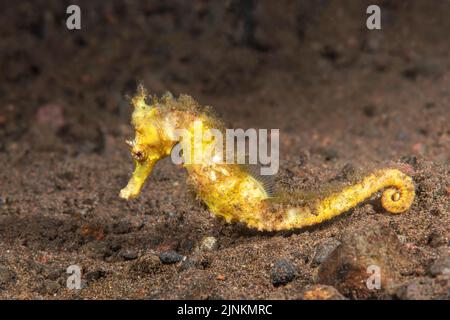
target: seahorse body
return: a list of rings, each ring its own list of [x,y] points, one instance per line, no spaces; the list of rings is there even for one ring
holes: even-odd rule
[[[359,182],[331,195],[307,201],[303,206],[281,205],[270,196],[261,182],[248,172],[244,166],[236,164],[227,164],[216,160],[223,155],[215,151],[209,154],[210,158],[200,162],[188,161],[193,155],[184,155],[184,166],[187,170],[190,181],[198,195],[215,215],[223,217],[227,222],[241,221],[251,228],[269,231],[294,229],[321,223],[349,210],[379,191],[383,190],[381,201],[384,208],[391,213],[400,213],[406,211],[412,204],[415,194],[413,180],[399,170],[389,168],[376,171]],[[146,103],[147,94],[141,85],[137,94],[132,100],[133,107],[132,122],[135,129],[135,139],[127,141],[134,159],[135,169],[128,184],[120,193],[120,197],[128,200],[137,196],[157,161],[170,155],[175,145],[181,141],[183,148],[190,147],[194,149],[198,146],[193,133],[196,127],[200,126],[204,129],[216,128],[223,131],[223,124],[206,108],[202,108],[190,96],[182,95],[177,99],[167,92],[162,98],[152,97],[151,105]],[[207,149],[213,145],[214,139],[200,141],[200,148]],[[177,133],[180,128],[191,134],[182,140]]]

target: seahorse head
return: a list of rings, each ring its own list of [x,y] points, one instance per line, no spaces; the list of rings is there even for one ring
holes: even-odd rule
[[[132,115],[132,124],[135,130],[135,138],[125,141],[128,145],[135,164],[135,169],[131,178],[126,188],[122,189],[120,196],[124,198],[129,199],[136,197],[139,193],[143,184],[155,165],[157,161],[169,155],[176,141],[171,137],[174,124],[169,114],[159,106],[169,99],[173,99],[171,94],[167,93],[160,99],[153,97],[150,102],[146,101],[150,98],[143,87],[139,85],[137,94],[132,98],[131,102],[134,108]]]

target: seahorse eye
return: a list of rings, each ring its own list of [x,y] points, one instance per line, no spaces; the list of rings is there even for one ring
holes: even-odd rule
[[[132,152],[132,156],[138,161],[144,161],[146,156],[144,152],[140,150],[136,151],[134,151]]]

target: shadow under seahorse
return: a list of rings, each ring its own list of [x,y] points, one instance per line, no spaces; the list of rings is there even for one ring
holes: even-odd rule
[[[210,211],[230,222],[236,221],[243,222],[249,227],[267,231],[287,230],[315,225],[339,215],[356,206],[377,192],[383,190],[381,201],[384,208],[391,213],[400,213],[406,211],[411,205],[415,197],[414,184],[411,178],[398,170],[390,168],[377,170],[357,183],[327,196],[308,200],[305,205],[296,206],[282,204],[269,194],[261,181],[248,172],[245,166],[237,164],[229,164],[214,160],[217,154],[212,153],[210,161],[193,161],[184,155],[184,165],[189,175],[189,179],[199,198],[206,203]],[[133,106],[132,123],[135,129],[135,139],[127,141],[135,164],[135,169],[127,186],[120,193],[120,197],[128,200],[137,196],[157,161],[170,155],[175,145],[181,143],[183,149],[196,147],[193,132],[200,126],[203,130],[214,129],[224,130],[222,123],[211,112],[210,108],[203,108],[189,96],[181,95],[176,99],[168,92],[160,98],[152,97],[150,105],[146,103],[147,94],[141,85],[137,94],[131,101]],[[215,143],[213,139],[200,141],[202,149],[209,149]],[[188,138],[181,139],[177,133],[181,129],[189,133]]]

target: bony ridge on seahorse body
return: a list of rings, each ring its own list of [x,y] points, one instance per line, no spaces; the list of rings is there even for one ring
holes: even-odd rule
[[[288,204],[280,205],[266,190],[262,182],[249,173],[245,166],[212,161],[201,163],[186,161],[183,166],[187,169],[190,181],[199,197],[215,215],[223,217],[227,222],[243,222],[249,227],[267,231],[288,230],[318,224],[341,214],[356,206],[377,192],[383,190],[381,201],[383,208],[392,213],[400,213],[406,211],[412,204],[415,194],[413,181],[410,177],[396,169],[390,168],[377,170],[357,183],[323,197],[306,201],[305,205],[293,206]],[[223,130],[223,126],[219,120],[211,114],[209,108],[203,108],[189,96],[181,95],[176,99],[168,92],[160,98],[148,96],[143,87],[139,86],[137,95],[131,101],[134,108],[132,115],[132,124],[135,130],[135,139],[127,141],[134,159],[135,169],[126,187],[120,191],[120,197],[128,200],[137,196],[157,161],[170,155],[174,146],[180,142],[180,138],[175,134],[177,129],[194,130],[194,123],[200,123],[203,127]],[[151,98],[151,103],[147,105],[146,98]],[[192,143],[188,138],[184,143]]]

